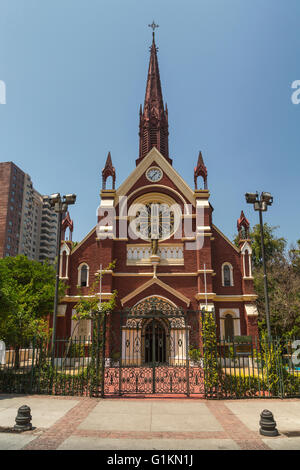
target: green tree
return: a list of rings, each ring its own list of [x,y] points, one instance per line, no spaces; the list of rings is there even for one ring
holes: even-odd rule
[[[281,259],[283,259],[287,241],[282,237],[276,237],[275,232],[278,227],[273,227],[266,223],[265,222],[263,227],[264,231],[264,241],[265,255],[266,263],[273,262],[277,262]],[[250,231],[249,236],[251,240],[252,252],[252,260],[254,268],[258,268],[262,266],[262,257],[261,242],[260,225],[258,224],[253,227],[254,228]],[[239,239],[237,235],[233,242],[239,247]]]
[[[300,274],[300,240],[298,240],[296,246],[291,246],[289,253],[290,260],[293,267],[293,270],[298,274]]]
[[[0,338],[10,345],[15,347],[16,355],[19,348],[29,343],[35,336],[40,335],[45,336],[47,329],[47,315],[51,313],[53,309],[55,286],[55,270],[53,266],[28,259],[26,256],[20,255],[15,257],[7,257],[0,260]],[[61,283],[59,289],[59,294],[62,295],[65,290],[65,285]]]
[[[277,227],[272,227],[265,223],[264,226],[264,241],[268,283],[268,287],[270,311],[270,318],[272,334],[276,336],[300,336],[300,239],[297,243],[297,246],[286,250],[287,241],[282,237],[277,237],[275,232]],[[264,282],[261,250],[260,225],[255,225],[249,235],[252,243],[252,253],[254,285],[255,291],[258,296],[257,301],[257,305],[259,313],[259,325],[262,332],[266,331]],[[238,245],[238,237],[233,241]]]

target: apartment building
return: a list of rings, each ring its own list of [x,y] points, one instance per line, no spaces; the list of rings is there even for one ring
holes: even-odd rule
[[[26,255],[29,259],[33,259],[43,261],[47,259],[51,263],[55,263],[57,230],[58,220],[57,215],[50,207],[47,197],[42,195],[34,189],[31,177],[20,169],[12,162],[2,162],[0,165],[0,257],[13,256],[20,254]]]
[[[24,188],[25,177],[25,173],[12,162],[4,162],[0,164],[0,257],[11,256],[16,256],[19,252],[22,212]]]

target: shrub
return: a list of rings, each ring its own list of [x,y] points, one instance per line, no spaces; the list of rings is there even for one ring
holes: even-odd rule
[[[200,361],[202,357],[201,350],[193,347],[193,345],[189,350],[189,358],[194,362],[198,362]]]
[[[84,357],[85,355],[85,349],[84,344],[75,342],[73,343],[71,343],[68,351],[67,356],[69,358],[75,358]]]

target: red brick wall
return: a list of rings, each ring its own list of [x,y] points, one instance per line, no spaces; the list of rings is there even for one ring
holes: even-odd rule
[[[157,266],[157,277],[179,293],[190,299],[190,309],[198,310],[198,302],[195,297],[199,292],[203,294],[205,290],[204,285],[204,275],[196,271],[203,270],[204,264],[207,270],[213,270],[216,274],[206,273],[207,292],[213,292],[218,295],[234,296],[253,292],[253,280],[242,280],[241,259],[240,253],[221,235],[212,227],[213,241],[209,236],[205,237],[201,250],[184,250],[184,266]],[[139,276],[138,274],[153,272],[153,266],[126,266],[126,260],[127,256],[126,245],[132,243],[146,243],[142,240],[117,241],[110,239],[96,241],[96,231],[93,231],[83,244],[77,248],[70,257],[70,264],[69,295],[78,295],[77,283],[78,275],[78,266],[85,261],[89,266],[89,287],[81,288],[84,295],[90,294],[90,289],[95,279],[95,274],[99,269],[101,263],[104,270],[112,260],[116,260],[116,266],[113,274],[105,274],[102,279],[102,293],[118,290],[117,309],[121,309],[121,299],[148,281],[153,276]],[[219,321],[219,308],[240,308],[241,334],[254,334],[256,330],[256,318],[246,318],[244,302],[238,301],[215,302],[216,317]],[[153,295],[159,295],[169,299],[179,306],[186,307],[184,303],[176,296],[154,283],[126,303],[123,307],[131,307],[143,298]],[[232,265],[234,285],[229,287],[222,286],[222,280],[221,267],[224,262],[228,262]],[[142,190],[141,195],[148,191],[161,191],[146,179],[145,174],[130,188],[130,193],[141,186],[148,185],[147,191]],[[210,205],[205,211],[204,225],[210,225],[212,221],[212,209]],[[159,184],[163,184],[181,192],[165,174]],[[159,276],[160,273],[182,273],[194,273],[189,276]],[[162,189],[181,204],[183,203],[173,192]],[[118,273],[136,273],[138,276],[117,276]],[[70,321],[66,319],[65,328],[69,329]],[[164,242],[168,243],[176,241],[172,238]],[[113,313],[110,322],[114,321]],[[138,191],[134,197],[138,197]],[[204,303],[204,299],[199,302]]]

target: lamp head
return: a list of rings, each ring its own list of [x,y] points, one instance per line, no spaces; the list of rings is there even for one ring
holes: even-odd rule
[[[261,195],[261,201],[265,203],[267,204],[265,205],[272,205],[273,199],[273,198],[269,192],[262,192]]]
[[[51,195],[50,195],[48,200],[49,202],[51,207],[54,207],[55,205],[55,204],[59,203],[60,199],[60,193],[56,193]]]
[[[67,205],[71,205],[75,204],[76,198],[76,194],[69,194],[65,195],[65,201]]]
[[[258,196],[258,193],[247,193],[245,194],[246,202],[250,204],[254,204],[257,200]]]

